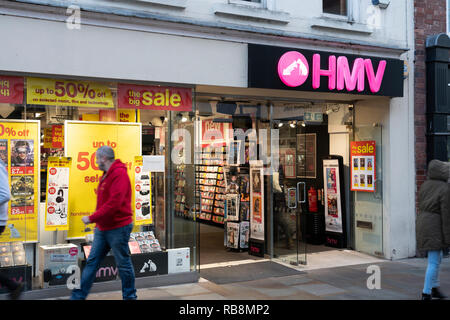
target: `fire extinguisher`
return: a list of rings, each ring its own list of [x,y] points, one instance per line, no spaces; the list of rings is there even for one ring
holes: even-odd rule
[[[318,212],[317,193],[317,191],[312,185],[308,191],[308,197],[309,211],[312,212]]]

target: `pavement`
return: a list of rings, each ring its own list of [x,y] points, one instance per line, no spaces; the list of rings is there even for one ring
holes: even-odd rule
[[[426,259],[414,258],[392,261],[380,259],[348,250],[333,251],[341,259],[334,259],[335,263],[324,264],[323,260],[325,256],[317,257],[305,266],[289,266],[298,271],[295,275],[281,276],[271,276],[266,278],[247,281],[240,281],[218,284],[203,278],[201,271],[199,283],[193,283],[149,288],[137,289],[138,300],[416,300],[420,299],[427,263]],[[442,292],[450,294],[450,258],[443,258],[441,266],[440,278]],[[87,300],[121,300],[121,291],[90,294]],[[254,260],[240,261],[241,265],[246,263],[255,264]],[[52,300],[66,299],[69,297],[60,297]],[[380,275],[378,283],[376,275]],[[286,263],[281,263],[286,266],[290,265]],[[261,261],[271,261],[265,259]]]

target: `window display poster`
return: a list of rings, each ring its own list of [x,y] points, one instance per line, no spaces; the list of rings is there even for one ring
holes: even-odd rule
[[[62,125],[53,125],[52,128],[52,148],[63,148],[64,146],[64,135],[63,133],[64,129]]]
[[[239,248],[239,235],[240,237],[239,228],[239,223],[235,223],[229,222],[226,224],[227,230],[227,247],[237,249]]]
[[[226,212],[226,220],[229,221],[239,221],[239,194],[227,194],[225,198]]]
[[[250,236],[253,239],[260,240],[264,240],[264,189],[263,170],[262,166],[252,166],[250,170],[250,177],[251,181],[250,188],[250,229],[251,227]]]
[[[216,122],[212,119],[205,119],[201,121],[201,146],[204,148],[209,146],[213,148],[225,145],[230,138],[228,135],[232,132],[230,123],[220,122]],[[234,146],[234,151],[240,150],[240,144]]]
[[[40,125],[39,121],[0,121],[0,158],[4,161],[8,171],[11,194],[11,199],[9,203],[9,213],[8,220],[5,231],[0,236],[0,242],[9,242],[13,241],[34,242],[38,241],[38,214],[39,174],[39,149],[34,146],[39,146],[40,134]]]
[[[44,137],[43,141],[44,143],[43,147],[46,148],[52,148],[52,129],[51,127],[49,128],[44,128]]]
[[[94,229],[94,225],[87,226],[92,230],[87,230],[81,218],[90,215],[95,211],[97,200],[96,191],[103,174],[98,168],[96,162],[96,152],[98,148],[104,145],[111,146],[114,151],[116,159],[120,159],[127,167],[131,182],[134,181],[133,163],[136,155],[141,155],[141,123],[106,123],[78,121],[71,121],[67,120],[64,125],[65,131],[65,157],[72,157],[72,165],[70,171],[69,220],[69,229],[67,232],[67,239],[76,239],[83,238]]]
[[[317,150],[316,141],[316,133],[309,133],[305,134],[297,134],[297,178],[316,178],[316,148]]]
[[[156,86],[140,85],[119,83],[117,88],[118,104],[118,109],[138,109],[161,110],[184,111],[192,111],[192,88],[170,87]]]
[[[153,223],[152,210],[152,195],[151,176],[151,172],[143,172],[143,156],[136,156],[134,163],[134,171],[135,175],[134,184],[134,199],[133,203],[135,204],[135,225],[147,225]]]
[[[23,103],[24,81],[24,78],[20,77],[10,76],[6,76],[2,75],[0,78],[0,103],[21,104]]]
[[[69,172],[71,165],[71,158],[60,157],[49,157],[47,169],[47,187],[45,213],[45,224],[44,228],[46,231],[69,230],[68,220],[69,188]]]
[[[376,141],[355,141],[351,143],[351,175],[352,179],[351,190],[356,191],[375,192],[375,188],[376,170],[375,166],[376,160]]]
[[[27,77],[27,104],[37,105],[54,106],[67,106],[91,108],[107,108],[114,109],[114,101],[111,89],[106,84],[90,81],[39,78]]]
[[[289,179],[292,178],[296,178],[296,152],[295,148],[281,148],[279,149],[280,159],[280,164],[282,165],[284,172],[284,176]]]
[[[342,220],[342,216],[341,199],[340,188],[339,163],[337,159],[331,160],[323,160],[324,180],[324,187],[325,211],[325,215],[326,231],[330,232],[343,233]]]
[[[242,221],[244,222],[240,222],[240,248],[248,248],[249,240],[249,231],[250,233],[249,226],[249,222],[247,221]]]

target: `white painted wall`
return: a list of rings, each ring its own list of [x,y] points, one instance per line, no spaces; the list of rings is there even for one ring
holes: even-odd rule
[[[7,16],[2,16],[0,23],[0,30],[15,30],[4,34],[3,42],[9,45],[1,51],[0,70],[18,72],[106,78],[194,84],[207,84],[225,86],[247,86],[247,46],[243,44],[142,32],[135,32],[126,30],[91,26],[83,26],[79,31],[68,30],[63,22],[58,22]]]
[[[387,9],[381,9],[377,6],[373,6],[371,1],[349,0],[351,11],[352,24],[348,18],[340,19],[325,17],[322,12],[322,1],[296,0],[266,0],[268,9],[251,7],[256,12],[267,15],[288,15],[288,23],[281,23],[250,19],[244,16],[239,17],[216,14],[216,8],[225,6],[245,12],[248,7],[244,5],[236,5],[240,1],[220,0],[188,0],[184,1],[138,0],[134,1],[122,0],[111,1],[107,0],[79,0],[74,3],[87,9],[94,8],[104,8],[115,13],[120,13],[126,11],[134,11],[142,13],[159,14],[175,18],[192,20],[194,23],[225,24],[232,26],[249,28],[258,27],[288,32],[301,33],[316,36],[326,36],[344,40],[350,39],[360,41],[379,43],[395,46],[405,46],[406,7],[410,1],[391,1]],[[38,0],[30,0],[30,2],[47,4],[57,3],[69,6],[74,1]],[[322,24],[338,27],[342,30],[313,27]],[[181,4],[181,7],[162,6],[157,3]],[[361,33],[356,30],[366,30],[370,33]],[[348,30],[343,32],[343,28]]]

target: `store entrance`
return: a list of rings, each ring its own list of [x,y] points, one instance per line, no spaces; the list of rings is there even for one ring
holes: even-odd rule
[[[311,254],[334,250],[347,247],[346,218],[347,214],[345,196],[345,174],[344,159],[349,157],[347,147],[349,139],[349,131],[345,122],[348,118],[348,109],[346,105],[340,105],[301,103],[295,106],[277,105],[273,106],[273,128],[278,129],[279,139],[279,159],[280,169],[273,175],[273,257],[282,262],[293,266],[306,265]]]
[[[352,247],[350,214],[349,161],[349,147],[353,132],[353,113],[348,104],[300,102],[296,103],[243,101],[238,103],[211,100],[199,101],[195,121],[195,208],[189,211],[189,216],[196,218],[198,229],[200,270],[223,264],[251,263],[256,260],[274,259],[290,266],[307,265],[312,254],[339,250]]]
[[[264,179],[262,168],[258,177],[258,186],[251,183],[251,171],[254,166],[250,164],[258,150],[258,131],[261,127],[268,126],[268,107],[249,102],[245,104],[212,99],[198,101],[195,128],[195,196],[196,202],[195,213],[199,228],[200,271],[219,266],[223,264],[232,265],[238,265],[264,259],[265,249],[263,245],[255,256],[250,249],[252,241],[257,241],[259,246],[265,242],[264,218],[265,214],[263,192],[268,186]],[[257,217],[259,234],[253,231],[254,240],[250,237],[250,229],[252,213]],[[251,192],[253,186],[257,206],[251,207]],[[263,123],[260,121],[263,117],[267,121]]]

